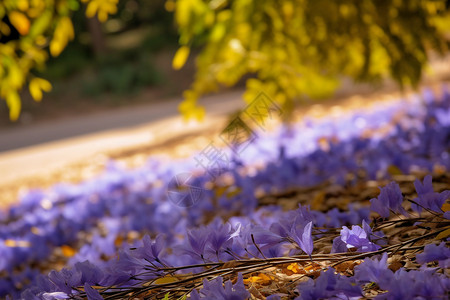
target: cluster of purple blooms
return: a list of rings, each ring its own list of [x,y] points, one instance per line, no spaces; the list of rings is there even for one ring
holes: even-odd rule
[[[176,207],[167,198],[167,181],[184,168],[191,171],[194,167],[191,160],[170,163],[151,158],[144,167],[133,170],[123,170],[112,163],[101,177],[76,185],[57,185],[50,191],[31,191],[22,198],[21,202],[0,215],[0,272],[4,275],[0,280],[0,296],[29,299],[66,299],[81,292],[74,287],[83,287],[89,299],[103,299],[92,286],[120,286],[124,288],[157,278],[164,275],[159,269],[168,266],[174,267],[255,257],[266,258],[304,253],[311,255],[313,248],[313,236],[322,234],[313,227],[341,228],[340,235],[333,242],[332,252],[345,252],[353,248],[361,252],[379,250],[383,244],[382,232],[373,232],[368,224],[370,209],[385,218],[392,213],[407,215],[399,187],[394,182],[381,189],[380,196],[371,200],[371,208],[351,204],[346,212],[336,208],[324,213],[301,206],[296,210],[285,212],[278,206],[259,207],[255,191],[280,192],[290,188],[312,186],[325,182],[342,184],[355,179],[348,174],[361,174],[368,179],[387,177],[390,165],[406,173],[417,169],[431,171],[437,166],[450,171],[450,95],[446,89],[440,99],[436,99],[429,93],[424,93],[425,105],[418,97],[413,105],[405,105],[400,101],[367,113],[355,113],[336,122],[332,120],[310,121],[261,136],[238,157],[234,157],[226,175],[232,178],[233,185],[240,193],[216,195],[213,190],[207,190],[208,176],[197,176],[195,185],[205,187],[206,197],[191,208]],[[360,297],[362,283],[375,282],[387,292],[381,296],[391,300],[407,292],[414,296],[421,296],[434,284],[442,288],[432,292],[443,296],[449,289],[449,280],[427,268],[412,272],[400,271],[393,273],[382,265],[382,261],[367,260],[357,268],[355,279],[334,274],[332,268],[315,280],[299,285],[301,299],[331,298]],[[234,285],[219,278],[205,283],[201,290],[191,293],[191,299],[246,299],[249,295],[242,282],[242,276]],[[423,182],[416,181],[415,185],[418,197],[413,200],[412,209],[420,214],[424,208],[442,214],[441,205],[450,197],[450,191],[434,193],[429,175]],[[44,262],[55,254],[55,248],[64,245],[76,246],[82,244],[63,270],[50,272],[48,276],[40,275],[36,264]],[[439,261],[440,266],[449,266],[449,249],[442,245],[428,245],[422,254],[417,256],[417,262]],[[403,114],[402,122],[395,123],[389,133],[373,134],[371,138],[361,138],[364,131],[392,125],[397,114]],[[125,238],[131,233],[144,238],[117,246],[117,238]],[[407,281],[415,286],[406,292],[393,283]],[[317,141],[324,138],[340,142],[330,142],[329,149],[322,149]],[[371,276],[386,275],[390,282],[378,282]],[[213,221],[205,226],[206,214],[217,214]],[[420,283],[419,278],[427,273],[427,283]],[[260,166],[248,174],[246,166]],[[193,267],[185,272],[198,272],[202,269]],[[223,217],[237,215],[230,218],[224,224]],[[370,264],[378,264],[379,268],[372,268]]]
[[[340,232],[340,236],[333,239],[332,253],[339,253],[346,252],[347,249],[356,248],[357,251],[362,252],[369,252],[378,250],[382,247],[372,242],[371,241],[372,231],[369,225],[363,219],[362,226],[353,225],[351,230],[344,225]],[[383,232],[379,232],[374,236],[383,236]]]
[[[360,299],[363,295],[362,287],[367,284],[376,283],[381,290],[385,290],[388,292],[377,295],[374,299],[444,299],[450,290],[450,280],[446,275],[442,274],[436,273],[436,268],[429,268],[424,265],[419,269],[407,271],[402,267],[394,273],[388,267],[388,257],[386,252],[380,257],[375,257],[364,261],[359,265],[355,267],[355,275],[352,277],[348,277],[334,273],[334,269],[330,268],[319,276],[317,280],[309,280],[300,284],[297,288],[301,294],[298,300],[327,299]],[[426,251],[421,256],[427,258],[421,262],[436,260],[439,257],[434,257]],[[438,246],[432,245],[440,250],[447,253],[447,260],[449,249],[443,243]],[[440,257],[445,256],[443,253]],[[419,254],[417,258],[419,261]]]

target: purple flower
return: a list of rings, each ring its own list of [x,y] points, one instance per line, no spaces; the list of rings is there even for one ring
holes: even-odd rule
[[[443,217],[450,220],[450,211],[446,211],[443,216],[445,216]]]
[[[164,237],[162,235],[158,235],[155,240],[156,241],[151,241],[150,237],[147,235],[145,235],[142,241],[143,241],[143,246],[137,249],[136,252],[136,257],[139,258],[148,260],[153,263],[153,262],[157,262],[161,263],[159,256],[163,249],[164,249],[165,245]]]
[[[50,280],[54,283],[57,289],[57,291],[59,291],[63,292],[67,294],[71,294],[72,292],[72,288],[80,285],[81,283],[82,274],[79,272],[75,272],[75,271],[64,268],[59,272],[55,271],[51,271],[48,276]]]
[[[263,253],[266,258],[271,258],[280,257],[284,255],[285,251],[286,250],[282,248],[283,244],[281,242],[280,244],[274,245],[268,245],[260,247],[260,249]]]
[[[68,299],[69,297],[66,293],[62,292],[53,292],[49,293],[43,293],[42,295],[42,299],[47,300],[64,299]]]
[[[372,235],[372,230],[369,224],[364,220],[362,222],[362,227],[365,232],[366,233],[368,238],[370,238],[371,233]]]
[[[371,204],[371,210],[377,212],[381,217],[385,218],[389,217],[389,209],[396,213],[402,214],[408,217],[407,213],[402,206],[403,196],[400,189],[398,184],[394,182],[390,182],[389,184],[382,188],[380,186],[380,194],[378,198],[374,198],[370,200]]]
[[[371,232],[370,226],[363,220],[363,225],[364,229],[357,225],[353,225],[351,230],[344,225],[340,233],[340,237],[338,237],[333,240],[332,253],[347,252],[347,249],[353,248],[357,248],[358,251],[361,252],[375,251],[381,248],[381,247],[375,244],[370,241],[369,236]]]
[[[270,227],[270,233],[267,233],[266,237],[264,238],[268,239],[272,238],[272,243],[278,243],[289,236],[289,234],[293,226],[293,224],[289,217],[288,217],[284,219],[280,219],[278,222],[274,222]]]
[[[103,300],[103,298],[97,290],[92,288],[87,282],[84,286],[84,287],[88,300]]]
[[[424,268],[417,270],[406,271],[404,268],[400,268],[391,278],[379,287],[389,292],[377,296],[376,299],[386,299],[390,300],[401,299],[445,299],[450,287],[450,280],[445,275],[437,274],[434,269]]]
[[[339,236],[333,239],[331,254],[332,253],[344,253],[348,251],[347,245],[346,243],[342,241],[341,236]]]
[[[434,192],[432,184],[432,175],[427,175],[424,179],[422,184],[417,178],[414,183],[414,184],[418,197],[413,200],[418,204],[412,204],[411,207],[413,210],[420,213],[423,208],[429,209],[439,213],[442,213],[441,207],[450,196],[450,190],[447,190],[440,193]]]
[[[114,271],[118,274],[122,272],[128,274],[130,277],[136,274],[144,268],[144,262],[130,254],[128,250],[120,250],[118,254],[118,259],[109,261],[108,266]]]
[[[443,109],[436,109],[435,114],[437,120],[441,125],[446,126],[450,126],[450,109],[445,110]]]
[[[285,236],[280,235],[280,229],[282,228],[278,222],[274,222],[270,227],[270,229],[268,230],[260,226],[255,226],[252,230],[256,243],[260,244],[275,245],[283,241],[285,237],[287,237],[287,232]],[[252,243],[251,238],[248,243]],[[240,234],[244,234],[244,232]]]
[[[75,264],[74,268],[76,272],[81,274],[80,284],[81,283],[87,283],[91,284],[96,285],[102,282],[104,275],[103,271],[98,267],[94,265],[88,261],[83,261],[85,262],[80,262]]]
[[[313,216],[310,211],[309,208],[309,206],[303,206],[300,204],[299,203],[299,207],[295,212],[296,215],[295,224],[305,224],[305,223],[313,221]]]
[[[241,255],[250,254],[250,256],[261,257],[259,251],[254,244],[251,237],[253,235],[255,242],[259,247],[265,257],[275,257],[283,255],[282,251],[282,246],[285,241],[286,240],[277,234],[272,232],[272,226],[270,231],[258,225],[251,227],[247,226],[245,229],[240,232],[239,236],[235,237],[235,240],[238,241],[239,248],[235,247],[233,249],[234,252],[238,254],[241,253]]]
[[[194,300],[198,300],[202,298],[201,296],[200,298],[200,296],[196,289],[194,289],[190,294],[190,298],[188,299]]]
[[[362,290],[360,286],[356,285],[354,281],[348,277],[337,274],[334,273],[334,269],[330,268],[326,271],[322,271],[320,276],[315,281],[311,279],[305,282],[301,283],[296,287],[301,295],[295,299],[298,300],[304,300],[327,299],[360,299],[362,296]]]
[[[102,281],[101,280],[100,285],[105,286],[109,286],[121,284],[129,282],[132,276],[129,271],[125,271],[117,268],[114,263],[110,265],[106,266],[104,269],[104,277]]]
[[[419,254],[416,255],[416,259],[418,263],[422,264],[427,263],[433,261],[438,261],[441,268],[450,268],[450,247],[449,249],[443,241],[441,244],[437,245],[433,244],[429,244],[425,246],[424,251],[423,253]]]
[[[392,279],[393,275],[392,271],[388,267],[387,262],[388,256],[385,251],[380,259],[376,257],[364,260],[361,264],[355,267],[355,276],[356,280],[362,283],[367,283],[374,282],[378,284],[382,289],[386,289],[387,286]]]
[[[209,240],[209,246],[208,250],[213,253],[211,254],[217,258],[218,258],[219,254],[228,248],[232,247],[233,240],[231,236],[232,232],[231,231],[231,224],[221,224],[219,220],[217,219],[219,221],[215,222],[208,226],[209,233],[210,231],[208,242]]]
[[[35,280],[35,284],[32,288],[34,294],[36,294],[40,292],[53,292],[58,290],[55,284],[50,280],[48,276],[45,276],[41,274],[40,276],[39,274]],[[26,290],[30,292],[30,289]],[[25,298],[27,297],[23,297],[21,298]]]
[[[203,283],[203,287],[200,291],[200,293],[195,290],[190,294],[190,299],[195,300],[201,299],[216,300],[242,300],[250,298],[250,293],[246,289],[243,282],[243,278],[241,273],[239,272],[237,282],[233,285],[231,281],[227,281],[224,286],[223,282],[223,278],[220,276],[210,281],[204,279]]]
[[[78,253],[69,260],[69,264],[72,265],[76,264],[77,262],[84,261],[90,261],[92,262],[99,261],[101,256],[97,248],[95,248],[88,244],[84,244],[79,250]]]
[[[208,241],[209,234],[209,230],[206,228],[201,228],[197,229],[194,229],[190,231],[187,232],[187,236],[189,244],[189,249],[185,247],[183,249],[184,252],[188,254],[193,258],[198,259],[200,259],[200,261],[203,261],[205,252],[205,248]]]
[[[252,224],[248,224],[242,225],[242,223],[238,222],[237,222],[234,227],[235,232],[231,235],[233,239],[232,252],[238,255],[245,255],[245,250],[247,247],[251,242],[251,233],[254,233],[253,229],[256,228]]]
[[[312,222],[309,222],[304,228],[300,228],[298,227],[292,231],[292,232],[291,236],[304,252],[311,257],[311,254],[313,250],[313,242],[311,234],[312,228]]]

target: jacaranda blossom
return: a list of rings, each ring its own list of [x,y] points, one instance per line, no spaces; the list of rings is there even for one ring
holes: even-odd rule
[[[421,212],[423,208],[428,209],[439,213],[443,213],[441,209],[446,200],[450,198],[450,190],[446,190],[440,193],[434,192],[432,184],[432,179],[431,175],[427,175],[424,179],[422,184],[417,178],[414,183],[414,184],[418,197],[412,200],[416,203],[411,204],[411,208],[417,212]]]
[[[309,279],[308,281],[301,283],[296,287],[300,294],[295,300],[305,300],[328,299],[349,299],[354,300],[362,298],[362,290],[360,286],[356,285],[353,279],[335,273],[333,268],[328,268],[328,270],[320,272],[320,277],[315,280]]]
[[[382,288],[386,286],[393,277],[393,273],[388,267],[387,262],[388,256],[386,252],[380,257],[366,258],[362,263],[354,268],[355,276],[356,280],[362,283],[368,283],[373,282],[378,284]]]
[[[396,213],[405,215],[406,217],[408,214],[402,206],[403,200],[403,196],[399,186],[396,182],[391,182],[384,187],[380,188],[380,195],[376,198],[370,199],[371,205],[371,210],[377,212],[381,217],[386,218],[390,216],[390,210]]]
[[[343,226],[339,236],[333,240],[332,253],[347,252],[347,249],[355,248],[360,252],[364,252],[375,251],[381,248],[381,247],[371,242],[370,239],[371,230],[369,225],[363,220],[363,228],[357,225],[353,225],[351,231],[347,226]]]
[[[311,256],[311,254],[313,250],[313,242],[311,234],[312,228],[312,222],[310,222],[303,228],[296,228],[293,230],[292,237],[294,240],[307,255]]]
[[[450,249],[444,241],[438,245],[432,244],[425,245],[424,252],[416,255],[416,259],[418,263],[422,264],[427,263],[433,261],[438,261],[440,267],[446,269],[450,268]]]
[[[190,295],[190,299],[195,300],[201,299],[212,300],[244,300],[250,298],[250,293],[246,289],[243,282],[243,278],[241,273],[239,272],[237,282],[233,285],[231,281],[227,281],[224,285],[222,277],[219,277],[210,281],[203,279],[203,287],[198,293],[195,289]]]

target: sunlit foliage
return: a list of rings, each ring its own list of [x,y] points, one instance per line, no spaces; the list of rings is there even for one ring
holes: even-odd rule
[[[247,90],[244,96],[246,101],[251,101],[262,89],[288,111],[296,99],[326,97],[334,91],[339,83],[339,76],[347,76],[360,81],[375,82],[388,75],[396,80],[401,86],[418,84],[432,48],[436,53],[444,53],[448,47],[444,36],[450,32],[450,19],[445,0],[397,0],[393,1],[345,0],[339,1],[311,0],[167,0],[165,6],[166,10],[173,11],[180,35],[180,47],[173,60],[173,68],[178,69],[182,68],[194,48],[202,47],[197,60],[197,72],[192,88],[184,93],[184,99],[179,109],[186,118],[202,118],[205,110],[197,105],[197,99],[208,92],[216,91],[221,85],[232,86],[246,77]],[[58,56],[74,37],[74,28],[71,17],[73,12],[83,8],[87,17],[96,17],[101,21],[106,21],[109,16],[117,12],[118,0],[0,0],[0,98],[5,99],[9,108],[11,120],[17,120],[21,108],[20,91],[27,86],[34,100],[41,101],[42,93],[51,90],[51,85],[47,80],[35,77],[33,71],[43,69],[49,56]]]
[[[233,86],[247,74],[252,75],[246,81],[247,90],[244,97],[247,102],[252,100],[262,89],[289,110],[294,100],[306,97],[319,98],[330,95],[338,85],[338,76],[348,76],[359,81],[375,82],[388,75],[394,79],[402,86],[408,85],[415,86],[420,80],[431,49],[442,54],[448,49],[443,33],[449,31],[449,16],[444,1],[427,1],[405,0],[388,1],[350,0],[337,1],[317,0],[169,0],[166,7],[175,11],[175,18],[179,28],[181,46],[174,58],[173,67],[180,68],[186,61],[190,48],[200,45],[204,46],[196,61],[197,73],[192,88],[184,93],[185,99],[179,108],[185,117],[201,117],[204,113],[203,108],[197,106],[197,99],[205,93],[216,91],[221,85]]]
[[[116,13],[118,0],[5,0],[0,2],[0,97],[6,100],[10,113],[10,120],[17,120],[20,114],[21,102],[19,93],[24,87],[28,86],[31,95],[36,102],[41,100],[43,91],[47,92],[51,90],[51,83],[44,79],[36,77],[31,74],[31,70],[39,70],[44,67],[49,55],[58,56],[74,37],[74,30],[71,18],[73,12],[82,8],[84,2],[86,6],[86,17],[92,17],[97,16],[100,21],[105,21],[109,15]]]

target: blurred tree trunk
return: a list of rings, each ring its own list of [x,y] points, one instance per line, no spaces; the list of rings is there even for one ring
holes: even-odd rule
[[[98,57],[104,53],[105,53],[106,49],[105,39],[104,34],[102,30],[101,24],[97,18],[98,17],[94,17],[92,18],[87,18],[88,27],[91,37],[91,41],[93,50],[96,56]]]

